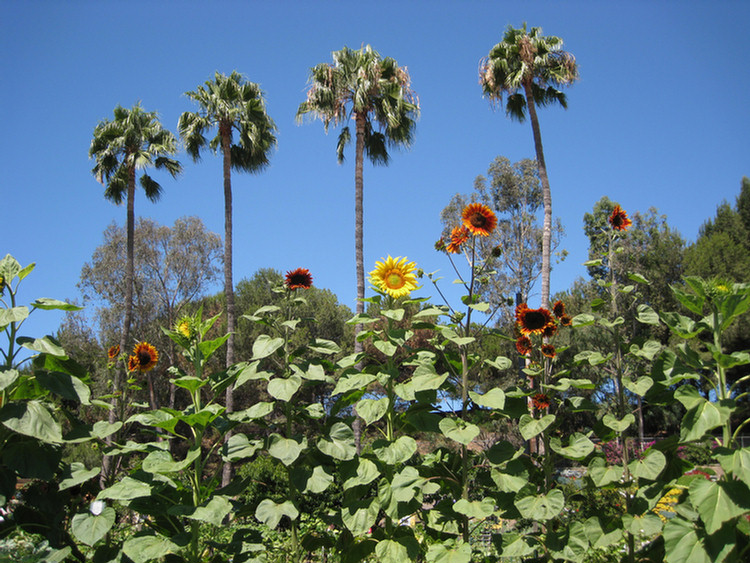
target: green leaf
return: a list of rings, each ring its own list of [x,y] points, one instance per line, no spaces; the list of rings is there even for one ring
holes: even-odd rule
[[[60,477],[61,479],[58,486],[58,490],[62,491],[80,484],[100,474],[100,468],[96,467],[88,470],[83,463],[77,462],[73,462],[68,466],[66,466]]]
[[[5,309],[0,309],[0,330],[15,322],[16,323],[21,322],[29,316],[29,312],[28,307],[22,306]]]
[[[178,387],[187,389],[191,394],[205,385],[208,381],[198,377],[192,376],[184,376],[179,378],[170,380],[174,385]]]
[[[730,453],[725,454],[723,453],[715,455],[725,473],[729,473],[750,487],[750,448],[746,447],[738,450],[729,450]]]
[[[663,312],[660,316],[661,320],[665,323],[672,332],[681,338],[685,339],[689,339],[693,338],[703,331],[704,327],[696,324],[694,320],[674,312]]]
[[[11,386],[17,380],[19,376],[19,372],[15,369],[6,370],[0,371],[0,392]]]
[[[622,419],[618,419],[614,416],[610,414],[606,414],[602,419],[602,423],[607,427],[617,432],[623,432],[628,428],[635,422],[635,418],[633,414],[627,413]]]
[[[281,401],[288,402],[299,389],[302,382],[301,377],[293,375],[288,378],[275,378],[269,381],[267,386],[267,390],[270,395],[276,399]]]
[[[142,469],[148,473],[157,473],[161,474],[178,472],[187,468],[199,457],[201,452],[199,448],[189,450],[184,460],[178,461],[174,460],[170,452],[160,450],[154,451],[148,454],[142,463]]]
[[[635,460],[628,465],[632,478],[636,479],[645,478],[643,479],[655,480],[659,475],[666,465],[666,458],[662,452],[654,449],[649,449],[641,459]]]
[[[588,456],[595,448],[595,446],[588,437],[580,433],[576,432],[570,438],[568,447],[562,447],[560,438],[554,437],[550,439],[550,446],[552,450],[564,457],[575,460],[581,460]]]
[[[35,339],[24,337],[20,337],[16,340],[23,347],[32,351],[47,354],[61,358],[67,359],[68,357],[62,347],[51,336],[44,336],[43,338]]]
[[[471,304],[467,305],[471,308],[479,312],[485,312],[489,311],[490,307],[489,303],[485,302],[478,302],[480,303]]]
[[[90,405],[90,388],[85,384],[80,379],[69,374],[55,371],[51,372],[41,371],[37,371],[35,374],[36,381],[45,388],[64,399],[72,401],[79,402],[84,405]]]
[[[381,313],[386,318],[399,322],[404,318],[405,310],[401,308],[397,309],[390,309],[382,310]]]
[[[661,323],[660,322],[659,315],[655,312],[653,308],[645,304],[640,304],[637,308],[637,319],[640,323],[645,324],[657,326]]]
[[[227,497],[220,495],[214,495],[211,499],[205,506],[193,507],[177,505],[169,509],[168,513],[186,517],[193,520],[197,520],[220,526],[225,518],[232,511],[232,505]]]
[[[441,375],[436,373],[432,374],[427,373],[416,375],[412,378],[411,382],[415,393],[418,392],[430,390],[435,390],[440,388],[448,377],[448,373],[447,372]]]
[[[287,439],[278,434],[272,434],[269,439],[268,453],[273,457],[280,460],[284,465],[289,466],[295,461],[307,446],[307,442],[306,438],[302,438],[302,444],[293,439]]]
[[[623,384],[626,389],[631,392],[639,396],[643,397],[646,393],[653,385],[653,381],[650,377],[646,376],[641,376],[635,381],[628,379],[623,379]]]
[[[242,433],[232,435],[222,448],[222,459],[226,462],[235,462],[252,457],[263,445],[261,440],[249,440],[247,436]]]
[[[547,428],[555,421],[555,415],[551,414],[546,415],[540,419],[536,419],[527,414],[523,414],[519,420],[519,429],[524,440],[529,440],[543,432]]]
[[[401,436],[395,441],[391,443],[384,440],[377,440],[372,444],[374,454],[383,462],[390,465],[394,465],[408,461],[417,451],[417,442],[411,436]]]
[[[686,292],[676,286],[671,286],[673,293],[680,303],[692,312],[698,315],[703,315],[703,308],[705,301],[704,295],[694,294]],[[690,284],[693,289],[698,289],[698,287],[694,284]]]
[[[266,358],[271,355],[284,345],[284,339],[279,337],[275,338],[262,334],[256,340],[253,344],[252,351],[252,358],[253,360]]]
[[[686,442],[699,440],[712,430],[726,423],[731,414],[732,409],[709,401],[701,398],[702,400],[689,409],[683,417],[680,429],[680,442]],[[678,394],[676,391],[675,398]]]
[[[12,431],[41,440],[48,443],[59,443],[63,441],[61,429],[44,404],[36,400],[10,403],[0,408],[0,422]]]
[[[579,364],[584,362],[588,362],[592,366],[599,365],[605,363],[609,360],[610,355],[604,356],[598,351],[584,351],[575,355],[573,359],[574,363]]]
[[[642,284],[649,284],[651,283],[648,279],[641,275],[637,273],[628,273],[628,278],[632,281]]]
[[[354,434],[351,428],[342,422],[338,422],[332,425],[329,435],[331,440],[322,439],[318,441],[317,446],[321,452],[334,458],[343,461],[351,460],[355,455],[356,451],[354,440]]]
[[[261,401],[244,410],[231,413],[227,415],[229,419],[238,422],[244,423],[263,418],[272,412],[275,404],[274,402],[269,402]]]
[[[644,358],[650,361],[661,351],[662,347],[660,343],[654,340],[648,340],[641,349],[636,344],[631,345],[630,349],[630,353],[638,357]]]
[[[373,343],[374,347],[382,353],[387,357],[392,357],[397,351],[398,347],[389,341],[375,341]]]
[[[439,427],[443,435],[450,439],[462,444],[467,445],[475,438],[479,435],[480,431],[479,427],[473,424],[467,422],[461,419],[446,417],[439,422]]]
[[[623,536],[623,530],[617,527],[606,533],[598,517],[589,517],[584,523],[584,528],[587,540],[593,548],[600,548],[607,547],[619,543]]]
[[[152,488],[149,484],[126,476],[113,485],[99,492],[97,496],[97,500],[103,500],[107,499],[118,500],[131,500],[135,498],[150,496]]]
[[[357,373],[340,378],[331,394],[332,396],[337,394],[346,393],[350,391],[362,389],[366,387],[377,379],[375,375],[363,373]]]
[[[342,521],[349,531],[356,536],[365,534],[375,525],[380,508],[380,501],[376,498],[371,499],[362,499],[352,500],[342,503],[341,514]]]
[[[135,563],[149,563],[158,560],[168,554],[178,553],[180,548],[164,536],[145,535],[131,538],[125,541],[122,546],[122,551]]]
[[[670,519],[665,525],[663,532],[666,563],[714,563],[712,559],[706,551],[703,541],[698,537],[695,527],[692,523],[686,521],[678,517]]]
[[[509,358],[502,356],[498,356],[493,360],[485,359],[484,363],[493,367],[499,370],[504,370],[509,369],[513,367],[513,362]]]
[[[342,475],[346,479],[343,484],[343,489],[346,490],[356,486],[369,484],[375,479],[380,476],[380,472],[375,463],[366,458],[357,457],[342,468]]]
[[[308,348],[313,351],[322,354],[327,354],[327,355],[340,353],[341,349],[339,345],[333,341],[325,339],[316,338],[312,344],[308,345]]]
[[[334,483],[334,479],[332,475],[326,472],[322,466],[317,465],[311,471],[309,467],[295,467],[292,473],[293,480],[298,490],[304,493],[312,493],[316,494],[324,492],[328,488]]]
[[[81,542],[89,546],[93,546],[107,534],[114,524],[116,516],[115,510],[110,507],[105,507],[99,515],[95,515],[89,512],[74,515],[70,524],[72,534]]]
[[[79,311],[84,309],[83,308],[63,301],[47,298],[40,298],[31,303],[34,308],[45,310]]]
[[[527,496],[516,500],[515,505],[523,517],[539,521],[545,521],[555,517],[563,510],[565,500],[561,489],[554,489],[546,495]]]
[[[474,403],[480,406],[486,407],[488,408],[502,410],[505,405],[505,394],[501,389],[496,387],[484,394],[479,394],[469,390],[469,396]]]
[[[385,415],[388,410],[389,400],[386,396],[379,399],[362,399],[356,404],[357,413],[364,421],[366,426],[381,419]]]
[[[435,543],[430,545],[426,554],[426,560],[430,563],[471,563],[472,559],[472,552],[470,544],[466,543],[457,543],[449,540],[442,543]]]
[[[489,517],[493,515],[495,511],[494,500],[490,497],[485,497],[484,499],[475,501],[470,501],[467,499],[461,499],[456,502],[453,507],[454,511],[469,517],[481,520]]]
[[[596,457],[589,463],[588,470],[588,474],[596,486],[600,488],[619,481],[622,477],[625,469],[620,465],[608,466],[603,458]]]
[[[288,500],[278,504],[269,499],[264,499],[258,505],[255,512],[255,517],[271,529],[275,529],[283,516],[287,516],[291,520],[296,520],[299,515],[298,511],[292,502]]]
[[[95,422],[92,428],[91,435],[99,439],[103,439],[113,434],[119,430],[123,425],[123,423],[119,421],[111,424],[105,420]]]
[[[696,508],[706,527],[707,533],[712,534],[721,528],[722,524],[730,521],[750,511],[750,494],[746,485],[733,481],[713,482],[702,478],[694,478],[689,485],[689,492],[691,504]]]
[[[236,365],[229,369],[236,369],[236,379],[233,387],[236,389],[248,381],[261,379],[268,380],[270,375],[267,371],[258,371],[260,361],[256,361],[249,363],[245,362]]]
[[[572,318],[571,322],[571,326],[576,327],[580,327],[593,325],[596,319],[593,315],[585,313],[576,315]]]

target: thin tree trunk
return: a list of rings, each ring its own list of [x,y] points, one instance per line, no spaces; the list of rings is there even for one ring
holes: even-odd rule
[[[229,335],[227,342],[226,364],[227,368],[234,364],[234,348],[235,310],[232,271],[232,200],[231,177],[231,125],[221,124],[220,129],[222,144],[225,211],[225,237],[224,260],[225,292],[227,320],[227,331]],[[232,466],[231,462],[226,462],[223,467],[222,478],[222,486],[228,486],[232,476]],[[225,401],[226,413],[233,412],[233,384],[226,389]],[[225,437],[225,443],[229,440],[232,434],[230,430]]]
[[[127,354],[130,340],[130,328],[132,320],[134,273],[134,213],[135,179],[136,171],[134,165],[129,171],[126,207],[126,253],[124,310],[123,323],[120,339],[120,354]],[[122,401],[122,397],[115,394],[122,392],[123,382],[127,377],[125,372],[127,368],[118,363],[114,370],[113,391],[114,395],[111,401],[111,408],[108,414],[108,420],[111,425],[117,422]],[[100,487],[105,488],[112,472],[112,458],[105,455],[102,459],[102,463],[100,475]],[[106,445],[111,446],[117,433],[104,438]]]
[[[355,190],[355,251],[357,290],[356,314],[364,313],[365,282],[364,277],[363,236],[363,177],[364,139],[366,118],[365,114],[355,112],[356,132]],[[354,406],[354,418],[353,430],[357,454],[361,453],[361,420]],[[356,340],[356,336],[363,327],[358,323],[355,327],[355,337],[354,350],[356,354],[363,351],[363,343]],[[357,365],[358,369],[361,369],[361,365]]]
[[[541,307],[549,307],[551,264],[552,205],[551,194],[544,155],[539,124],[530,82],[525,82],[524,87],[527,106],[532,127],[537,163],[543,194],[543,206],[544,214],[543,227]]]

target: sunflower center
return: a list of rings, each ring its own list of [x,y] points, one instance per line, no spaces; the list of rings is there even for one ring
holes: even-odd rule
[[[385,280],[384,280],[388,288],[395,290],[402,288],[405,285],[406,281],[403,275],[400,272],[392,271],[386,275]]]
[[[469,217],[469,221],[473,227],[478,228],[484,228],[487,224],[487,218],[483,214],[479,213],[474,213]]]
[[[144,366],[148,365],[152,360],[151,355],[148,351],[143,350],[138,352],[137,356],[139,364],[139,365]]]
[[[531,310],[526,313],[524,319],[524,324],[528,330],[541,330],[546,326],[547,322],[547,317],[542,313],[537,311]]]

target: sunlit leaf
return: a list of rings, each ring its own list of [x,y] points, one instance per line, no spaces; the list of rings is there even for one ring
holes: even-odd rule
[[[80,513],[73,516],[70,525],[72,534],[80,541],[86,545],[93,546],[107,534],[114,524],[116,516],[116,511],[111,507],[105,507],[100,514],[95,515],[90,512]]]

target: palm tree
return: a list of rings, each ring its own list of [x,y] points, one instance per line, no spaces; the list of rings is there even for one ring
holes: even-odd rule
[[[234,364],[235,309],[232,270],[233,243],[232,236],[232,200],[231,169],[256,173],[268,166],[270,150],[276,145],[275,125],[266,112],[264,97],[259,85],[248,81],[234,70],[229,76],[216,72],[215,77],[193,91],[186,92],[187,96],[199,105],[198,112],[184,112],[179,119],[178,128],[188,154],[196,161],[200,160],[200,151],[207,146],[216,154],[220,149],[223,159],[223,177],[225,222],[224,257],[224,284],[228,333],[226,363],[227,368]],[[229,413],[233,410],[232,385],[226,389],[226,408]],[[231,473],[231,465],[225,464],[222,483],[228,483]],[[204,135],[206,131],[215,127],[218,132],[209,142]]]
[[[410,146],[420,109],[418,100],[411,88],[410,77],[405,67],[399,67],[396,61],[389,57],[383,58],[368,45],[356,51],[345,47],[341,50],[332,53],[333,63],[321,63],[311,69],[307,99],[298,107],[297,116],[298,122],[308,113],[322,121],[327,132],[331,123],[338,125],[353,120],[356,134],[355,161],[355,250],[357,289],[356,313],[363,313],[365,289],[363,249],[363,162],[365,153],[373,164],[387,164],[389,160],[388,146]],[[344,161],[344,147],[352,140],[349,126],[345,125],[338,136],[337,151],[339,164]],[[361,352],[362,342],[355,342],[355,351]]]
[[[165,170],[175,177],[183,170],[178,161],[169,157],[177,152],[177,140],[171,132],[163,128],[155,112],[145,112],[138,102],[131,110],[118,105],[114,110],[114,118],[102,120],[95,128],[88,155],[97,161],[92,171],[97,180],[106,186],[104,197],[118,205],[126,198],[127,205],[127,228],[124,317],[119,349],[124,354],[129,347],[133,304],[134,267],[134,203],[137,172],[150,166]],[[157,202],[162,192],[162,186],[143,171],[140,177],[140,184],[149,200]],[[106,480],[109,470],[109,458],[105,456],[101,474]],[[115,391],[120,390],[120,369],[115,371],[114,386]],[[113,423],[116,417],[115,398],[109,414],[109,422]]]
[[[544,216],[543,226],[541,307],[547,307],[549,302],[550,282],[550,264],[552,224],[551,195],[536,107],[557,103],[566,108],[566,97],[557,87],[573,83],[579,76],[574,56],[562,49],[562,39],[554,36],[541,36],[542,29],[534,26],[528,33],[525,25],[520,30],[509,26],[501,42],[494,46],[487,57],[482,60],[480,66],[480,82],[484,95],[493,101],[501,103],[503,95],[508,94],[505,103],[506,114],[522,123],[525,119],[527,110],[531,121],[537,162],[542,188]]]

